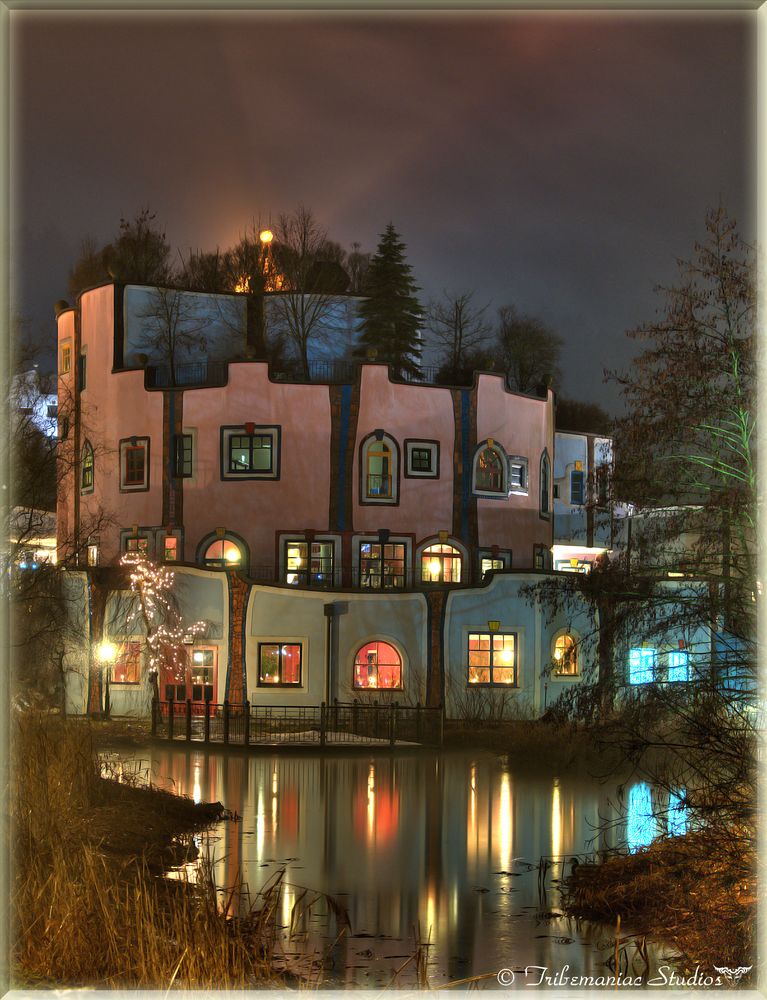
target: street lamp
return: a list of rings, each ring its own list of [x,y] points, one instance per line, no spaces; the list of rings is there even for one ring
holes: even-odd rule
[[[96,659],[102,666],[104,682],[104,718],[110,719],[110,689],[109,685],[110,677],[110,668],[117,658],[117,648],[115,644],[108,640],[103,640],[96,648]]]

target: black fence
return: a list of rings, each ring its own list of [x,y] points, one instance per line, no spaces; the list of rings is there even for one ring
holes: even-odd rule
[[[152,735],[163,739],[240,746],[390,746],[415,745],[438,746],[442,745],[443,709],[420,706],[402,706],[395,702],[384,704],[362,702],[322,704],[318,706],[252,706],[247,701],[243,704],[182,701],[155,701],[152,706]]]
[[[228,367],[225,362],[210,361],[206,360],[198,362],[179,364],[174,365],[164,364],[145,367],[145,389],[160,389],[176,387],[221,387],[226,385]]]

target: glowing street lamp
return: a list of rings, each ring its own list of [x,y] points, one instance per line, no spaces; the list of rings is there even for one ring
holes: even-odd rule
[[[118,652],[117,646],[109,640],[103,640],[96,648],[95,653],[96,659],[102,666],[104,682],[104,718],[109,719],[111,706],[110,703],[110,670],[111,666],[116,660]]]
[[[260,231],[259,236],[261,243],[267,246],[272,242],[274,237],[273,233],[268,227]]]

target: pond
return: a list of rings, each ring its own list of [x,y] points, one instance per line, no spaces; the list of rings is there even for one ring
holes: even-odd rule
[[[523,973],[526,967],[548,970],[546,974],[607,976],[614,953],[615,928],[576,921],[561,914],[558,883],[575,862],[628,839],[634,849],[660,832],[650,814],[652,799],[648,786],[634,785],[622,797],[629,813],[619,817],[617,787],[575,777],[516,773],[506,758],[485,752],[377,752],[315,755],[290,753],[252,755],[160,746],[131,754],[131,766],[148,773],[153,783],[201,801],[219,801],[239,818],[221,823],[198,842],[210,851],[222,896],[243,877],[252,897],[284,869],[281,921],[287,966],[307,971],[308,956],[325,957],[322,986],[401,987],[417,985],[416,943],[420,941],[430,986],[486,975],[479,985],[494,988],[499,969],[515,970],[515,987],[533,983],[542,971]],[[307,912],[303,888],[331,895],[347,912],[350,928],[339,936],[334,917],[322,898]],[[632,941],[621,954],[625,975],[647,973]],[[672,832],[681,832],[683,816],[677,809]],[[651,965],[664,961],[657,950],[650,950]],[[303,919],[290,921],[297,901]]]

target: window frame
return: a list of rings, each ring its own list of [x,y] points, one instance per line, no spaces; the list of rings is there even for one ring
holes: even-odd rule
[[[204,569],[215,571],[241,571],[247,573],[250,565],[250,555],[248,546],[244,539],[235,533],[227,530],[224,534],[213,532],[203,537],[199,542],[196,553],[196,563]],[[236,563],[226,561],[222,556],[221,560],[206,561],[206,553],[214,543],[228,541],[236,546],[240,552],[241,559]]]
[[[552,669],[550,673],[553,680],[558,681],[568,681],[581,678],[580,659],[580,637],[571,629],[560,629],[551,637],[551,655]],[[566,672],[557,669],[553,666],[556,662],[555,652],[557,643],[564,638],[571,638],[573,645],[574,662],[575,668],[573,672]]]
[[[72,369],[72,353],[73,347],[71,339],[67,339],[62,341],[60,345],[59,368],[59,375],[70,374]]]
[[[520,677],[519,662],[520,656],[519,631],[506,629],[493,632],[481,628],[475,629],[469,628],[465,629],[466,640],[465,644],[466,658],[464,665],[467,689],[484,688],[490,688],[502,690],[520,689]],[[493,664],[494,647],[492,639],[496,637],[512,637],[514,657],[512,666],[513,682],[493,681],[493,671],[496,669],[509,670],[509,664],[497,665]],[[477,636],[481,639],[486,637],[490,639],[489,648],[489,662],[487,667],[471,667],[469,663],[470,655],[470,644],[472,636]],[[489,673],[489,681],[473,681],[469,679],[471,669],[487,669]]]
[[[390,434],[379,428],[364,437],[360,444],[359,454],[358,501],[361,506],[399,506],[400,484],[399,480],[401,460],[399,444]],[[372,474],[368,472],[371,449],[384,445],[389,449],[391,466],[388,476],[391,486],[389,495],[371,494],[369,490],[369,479]]]
[[[403,538],[389,538],[383,543],[379,538],[356,538],[357,576],[357,583],[360,590],[376,593],[389,592],[403,592],[407,589],[408,583],[409,545],[407,540]],[[384,550],[388,545],[395,546],[401,546],[403,550],[402,563],[402,586],[387,585],[383,582],[388,578],[395,578],[399,575],[395,573],[385,574],[384,569],[387,561]],[[380,574],[363,573],[363,562],[362,547],[367,545],[380,547],[381,551],[379,561],[381,570]],[[370,584],[363,584],[363,575],[370,579],[376,577],[381,581],[380,586],[376,587]],[[390,562],[399,562],[396,556],[390,558]]]
[[[80,460],[80,495],[88,495],[94,493],[95,481],[95,458],[93,448],[89,440],[86,439],[82,448]],[[89,482],[85,483],[86,471],[90,471]]]
[[[119,489],[121,493],[147,492],[150,488],[150,438],[146,436],[133,436],[119,440]],[[127,483],[127,458],[129,450],[144,450],[144,474],[141,482]]]
[[[574,469],[570,471],[570,497],[569,501],[572,506],[584,506],[586,502],[586,475],[584,471],[579,469]],[[579,490],[574,489],[576,480],[580,483]],[[581,499],[575,499],[578,494]]]
[[[550,495],[552,483],[552,468],[547,447],[541,453],[539,468],[539,518],[549,521],[551,519],[552,509],[552,503]]]
[[[125,687],[136,687],[141,685],[143,669],[142,658],[142,651],[143,641],[138,639],[124,639],[115,643],[119,649],[118,655],[109,667],[110,686]],[[120,660],[127,660],[135,667],[137,676],[135,680],[115,680],[115,671]]]
[[[257,687],[263,689],[281,689],[296,690],[304,687],[304,641],[292,639],[259,640],[257,646],[256,681]],[[273,646],[297,646],[299,650],[299,662],[298,666],[299,676],[298,682],[267,682],[262,681],[262,648]]]
[[[640,687],[646,684],[656,683],[658,679],[659,650],[655,647],[643,646],[634,646],[629,648],[627,660],[627,678],[629,686],[634,687]],[[634,670],[632,663],[632,655],[636,653],[640,655],[635,658],[639,660],[639,670],[643,673],[649,669],[651,675],[649,678],[638,680],[633,679]],[[644,654],[649,654],[650,664],[649,668],[641,662],[646,658]]]
[[[229,482],[258,480],[263,481],[276,481],[280,479],[281,471],[281,425],[248,424],[222,425],[220,429],[220,480]],[[237,437],[246,437],[251,439],[250,456],[252,462],[252,439],[258,437],[262,438],[271,437],[271,464],[269,470],[257,470],[233,471],[231,467],[231,440]]]
[[[459,586],[466,583],[464,578],[468,564],[468,557],[466,552],[463,548],[456,544],[456,540],[449,536],[444,543],[437,539],[428,539],[417,548],[414,572],[418,573],[418,582],[420,586]],[[444,557],[456,558],[449,553],[430,553],[430,557],[439,559],[441,566],[439,580],[425,580],[423,574],[424,560],[427,556],[427,552],[436,546],[449,547],[456,553],[460,560],[459,580],[444,581]]]
[[[692,675],[691,667],[692,665],[692,659],[689,648],[682,649],[671,649],[666,652],[665,658],[666,662],[665,681],[672,684],[685,683],[689,683]],[[686,677],[671,677],[672,670],[678,670],[683,667],[686,673]],[[672,658],[677,658],[684,657],[683,663],[672,663]]]
[[[336,583],[337,560],[337,538],[333,536],[316,536],[310,540],[301,535],[291,536],[283,535],[280,540],[281,550],[281,563],[280,582],[291,587],[315,589],[325,589],[332,588]],[[312,565],[313,555],[310,548],[314,545],[330,545],[330,565],[329,572],[325,573],[321,570],[317,575],[325,577],[322,581],[312,582]],[[291,569],[288,565],[288,550],[290,545],[302,545],[307,546],[305,569]],[[296,573],[299,577],[298,582],[290,582],[287,578],[290,573]],[[321,564],[327,556],[317,556]]]
[[[404,439],[405,463],[404,474],[405,478],[418,479],[440,479],[440,441],[433,439]],[[430,466],[429,470],[416,469],[413,465],[413,456],[415,451],[428,451],[430,456]]]
[[[389,637],[377,635],[368,638],[361,642],[355,643],[354,651],[352,657],[352,669],[351,690],[357,692],[374,692],[375,694],[391,692],[404,692],[405,654],[399,644]],[[399,660],[399,684],[395,686],[362,686],[357,684],[357,659],[362,650],[373,643],[383,644],[394,650]],[[379,665],[377,661],[376,668]]]
[[[173,477],[179,479],[191,479],[194,474],[194,434],[183,432],[173,435],[172,445],[173,449]],[[186,454],[187,450],[188,443],[188,459]]]
[[[516,495],[529,496],[529,462],[527,457],[518,455],[509,456],[508,463],[509,468],[508,483],[508,491],[510,495]],[[515,485],[513,481],[515,466],[522,470],[523,485]]]
[[[508,457],[502,446],[495,439],[488,438],[481,441],[477,446],[473,455],[471,481],[472,495],[485,499],[506,501],[509,496],[509,470]],[[481,456],[487,451],[493,451],[498,457],[500,462],[501,482],[499,488],[495,490],[478,486],[477,478]]]
[[[491,549],[486,547],[477,549],[477,564],[478,578],[480,582],[484,581],[486,574],[493,572],[505,572],[512,568],[513,562],[513,554],[511,549],[499,549],[495,555]],[[499,561],[502,565],[493,569],[482,569],[483,562],[488,560]]]
[[[154,548],[153,543],[153,532],[149,529],[140,528],[136,533],[130,529],[125,529],[120,532],[120,551],[123,555],[132,552],[139,552],[149,557],[153,555]],[[143,548],[128,549],[128,541],[146,541],[146,546]]]
[[[87,354],[85,351],[81,351],[78,361],[77,374],[77,383],[78,391],[81,392],[87,388]]]

